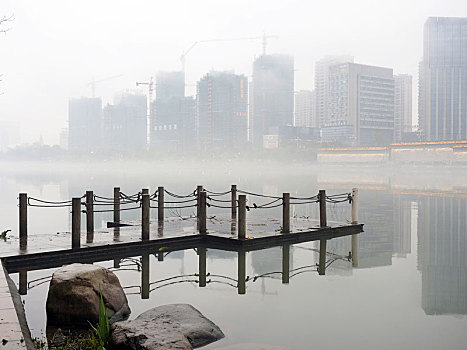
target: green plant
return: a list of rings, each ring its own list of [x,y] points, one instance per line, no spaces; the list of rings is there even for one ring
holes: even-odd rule
[[[10,231],[11,233],[11,229],[7,229],[9,230],[2,231],[0,234],[0,238],[4,240],[5,242],[8,238],[7,235]]]
[[[99,350],[105,350],[109,340],[110,334],[110,326],[109,322],[108,311],[105,306],[103,299],[102,293],[103,292],[99,291],[99,320],[97,328],[91,324],[91,326],[95,333],[99,341],[99,346],[96,348]]]

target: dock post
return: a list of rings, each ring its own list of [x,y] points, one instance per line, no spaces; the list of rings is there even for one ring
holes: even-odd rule
[[[147,194],[149,194],[149,189],[145,188],[143,189],[142,189],[141,193],[142,195]]]
[[[196,190],[197,206],[197,217],[199,221],[200,215],[200,194],[203,190],[203,186],[202,185],[198,185]]]
[[[159,262],[163,262],[164,260],[164,253],[162,252],[158,252],[157,255],[157,259]]]
[[[200,192],[199,201],[199,233],[204,235],[207,231],[207,216],[206,197],[206,193],[207,192],[204,191]]]
[[[27,193],[20,193],[19,196],[19,225],[20,245],[21,250],[27,246],[27,206],[28,204]]]
[[[320,241],[319,260],[318,271],[319,275],[325,275],[326,261],[326,245],[327,241],[325,239],[321,239]]]
[[[238,239],[245,239],[246,233],[246,195],[239,195],[238,204]]]
[[[238,251],[238,284],[237,286],[238,290],[238,294],[242,295],[246,294],[246,254],[245,250],[242,249]]]
[[[324,190],[319,190],[319,194],[318,197],[319,201],[320,219],[320,227],[325,227],[327,226],[326,207],[326,191]]]
[[[158,221],[160,222],[164,220],[164,188],[163,186],[159,186],[158,189]]]
[[[237,185],[231,185],[231,215],[232,219],[236,218],[237,214]]]
[[[27,295],[27,270],[25,270],[21,269],[19,272],[19,294],[22,295]]]
[[[206,265],[207,249],[204,247],[198,247],[199,265],[199,287],[205,287],[206,285]]]
[[[283,201],[282,206],[283,208],[282,233],[289,233],[290,231],[290,193],[283,193],[283,197],[282,199]]]
[[[113,261],[113,267],[116,268],[120,268],[120,264],[121,260],[119,258],[115,258]]]
[[[120,187],[114,187],[114,200],[113,219],[114,223],[119,223],[120,221]]]
[[[358,224],[358,190],[357,188],[353,188],[352,191],[352,204],[351,202],[352,208],[352,224]]]
[[[145,253],[147,254],[142,254],[142,258],[141,261],[142,265],[141,272],[141,298],[144,299],[149,299],[150,273],[149,254]]]
[[[86,191],[86,220],[87,232],[87,236],[86,240],[88,244],[93,242],[94,234],[94,215],[93,200],[94,198],[93,191]]]
[[[149,240],[150,232],[150,198],[149,194],[142,194],[142,240]]]
[[[290,245],[286,244],[282,246],[282,283],[285,284],[289,284],[290,272]]]
[[[80,248],[80,244],[81,214],[81,198],[77,197],[79,198],[72,198],[72,249],[75,249]]]

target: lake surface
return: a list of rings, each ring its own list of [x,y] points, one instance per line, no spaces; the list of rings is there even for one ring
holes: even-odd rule
[[[328,194],[349,192],[353,186],[359,188],[360,198],[359,222],[364,223],[364,232],[358,236],[358,267],[347,258],[352,245],[350,236],[327,241],[328,265],[325,276],[318,276],[317,269],[319,242],[310,242],[291,246],[286,256],[283,246],[246,253],[246,294],[239,294],[237,288],[239,253],[208,249],[206,253],[208,280],[206,287],[198,287],[199,252],[192,250],[166,253],[160,262],[157,255],[149,255],[150,293],[148,300],[141,297],[141,255],[120,261],[120,268],[114,270],[126,290],[133,318],[150,308],[168,303],[188,303],[193,305],[222,329],[227,338],[204,348],[215,349],[236,345],[246,349],[246,343],[263,344],[288,349],[466,349],[467,342],[467,168],[410,168],[343,166],[298,166],[292,165],[229,163],[220,165],[204,164],[95,164],[87,163],[38,166],[27,164],[8,164],[0,177],[0,230],[11,229],[13,237],[18,235],[17,197],[19,192],[26,192],[33,197],[52,200],[67,200],[92,189],[96,194],[111,197],[113,187],[118,186],[127,194],[137,193],[141,188],[150,188],[152,193],[159,185],[180,194],[191,193],[199,183],[213,191],[226,191],[235,183],[242,189],[277,196],[289,191],[292,196],[315,195],[319,189],[326,189]],[[46,324],[45,305],[49,279],[39,280],[52,274],[54,269],[28,272],[29,289],[23,298],[29,325],[34,336],[43,336]],[[68,208],[29,208],[29,232],[32,237],[49,236],[70,231],[71,217]],[[328,220],[350,221],[350,204],[328,205]],[[112,240],[114,236],[112,229],[105,229],[105,222],[111,220],[111,213],[96,214],[97,235]],[[318,218],[317,204],[291,206],[292,216]],[[250,211],[247,216],[253,221],[255,216],[281,218],[281,208],[264,211]],[[289,258],[290,280],[285,285],[281,279],[284,256]],[[141,212],[122,212],[122,220],[138,220]],[[15,251],[17,242],[11,239],[0,244]],[[190,208],[177,211],[175,215],[191,215],[195,210]],[[209,208],[208,215],[220,213],[223,209]],[[112,269],[114,261],[98,263]],[[12,278],[18,283],[17,273]]]

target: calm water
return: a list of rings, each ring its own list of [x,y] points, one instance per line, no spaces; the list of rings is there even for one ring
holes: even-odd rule
[[[151,291],[149,299],[142,299],[140,294],[141,274],[137,267],[141,257],[124,260],[115,272],[126,289],[133,318],[150,308],[167,303],[190,303],[221,327],[227,338],[205,348],[212,349],[247,343],[264,344],[290,349],[467,349],[467,169],[441,169],[349,168],[345,166],[322,168],[263,165],[254,169],[249,164],[231,164],[216,167],[187,165],[184,169],[179,165],[135,164],[131,166],[80,164],[59,167],[35,168],[8,165],[0,178],[0,230],[11,228],[17,236],[17,194],[25,191],[31,196],[55,200],[66,200],[74,196],[81,196],[87,188],[105,196],[112,196],[112,186],[120,186],[124,193],[134,193],[147,186],[153,190],[162,184],[172,192],[190,193],[198,183],[213,191],[227,190],[233,182],[240,188],[275,195],[290,191],[292,195],[315,195],[319,189],[326,189],[329,194],[347,192],[354,186],[360,190],[360,221],[365,224],[358,243],[358,268],[345,258],[350,250],[350,236],[332,240],[327,243],[328,259],[331,263],[324,276],[319,276],[314,266],[318,260],[318,244],[314,242],[291,246],[289,251],[290,279],[288,284],[282,284],[283,248],[279,247],[246,253],[246,294],[240,296],[236,287],[238,272],[238,254],[216,250],[207,250],[207,271],[211,274],[206,287],[200,288],[197,283],[199,255],[193,250],[170,252],[160,262],[154,254],[149,257]],[[45,330],[45,306],[48,284],[33,280],[51,275],[54,270],[29,271],[30,289],[24,299],[28,321],[34,335],[41,336]],[[29,208],[29,230],[32,235],[47,235],[70,230],[70,216],[67,208],[51,209]],[[329,218],[343,221],[350,220],[350,205],[340,204],[328,207]],[[293,215],[317,218],[318,212],[315,203],[292,208]],[[267,212],[248,212],[250,219],[257,215],[280,217],[280,209]],[[110,214],[98,214],[95,219],[98,227],[103,227]],[[139,212],[124,212],[121,219],[139,219]],[[114,261],[98,263],[106,267],[113,267]],[[111,230],[99,234],[113,238]],[[209,214],[216,214],[218,209],[209,208]],[[181,215],[190,215],[193,210],[187,209]]]

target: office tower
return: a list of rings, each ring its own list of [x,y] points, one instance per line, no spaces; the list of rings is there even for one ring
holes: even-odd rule
[[[247,141],[248,113],[248,79],[243,75],[237,75],[232,72],[215,72],[213,71],[205,75],[197,84],[198,117],[199,129],[199,144],[202,150],[209,150],[219,148],[237,148],[243,146]]]
[[[388,145],[393,141],[394,125],[394,82],[392,69],[352,63],[344,63],[329,67],[328,80],[327,112],[328,114],[326,126],[322,128],[322,138],[324,142],[332,142],[345,143],[353,145]]]
[[[419,89],[419,122],[421,131],[427,141],[456,140],[462,140],[467,139],[467,18],[455,18],[429,17],[424,26],[424,38],[423,59],[419,67],[420,84]]]
[[[295,93],[295,119],[294,126],[316,127],[316,118],[314,118],[315,110],[315,92],[307,90],[302,90]]]
[[[252,91],[250,94],[253,102],[252,113],[250,116],[250,140],[258,147],[262,147],[263,143],[263,135],[278,134],[278,128],[282,126],[293,125],[294,121],[294,60],[292,56],[274,54],[276,55],[262,55],[254,61],[253,68]]]
[[[196,105],[193,97],[185,97],[184,92],[185,87],[184,78],[184,73],[180,71],[172,72],[159,72],[156,76],[156,98],[152,107],[151,130],[151,143],[157,150],[172,151],[184,151],[190,149],[195,145],[196,127],[195,123],[196,113]]]
[[[394,103],[394,142],[401,142],[404,134],[412,131],[412,76],[406,74],[394,75],[395,92],[394,93],[395,98]]]
[[[315,116],[316,124],[312,126],[321,128],[326,124],[327,112],[326,110],[327,106],[328,76],[329,67],[336,64],[349,62],[353,63],[355,59],[351,56],[341,55],[343,56],[326,56],[320,60],[315,63],[315,91],[316,97],[315,112]]]
[[[78,99],[71,99],[69,102],[69,149],[71,152],[82,153],[92,153],[98,151],[101,145],[102,129],[102,102],[100,98],[87,98],[83,97]]]
[[[104,131],[105,149],[114,151],[116,150],[123,153],[130,153],[134,151],[138,151],[145,150],[147,146],[147,103],[145,95],[125,93],[116,98],[115,105],[107,105],[104,109]]]

